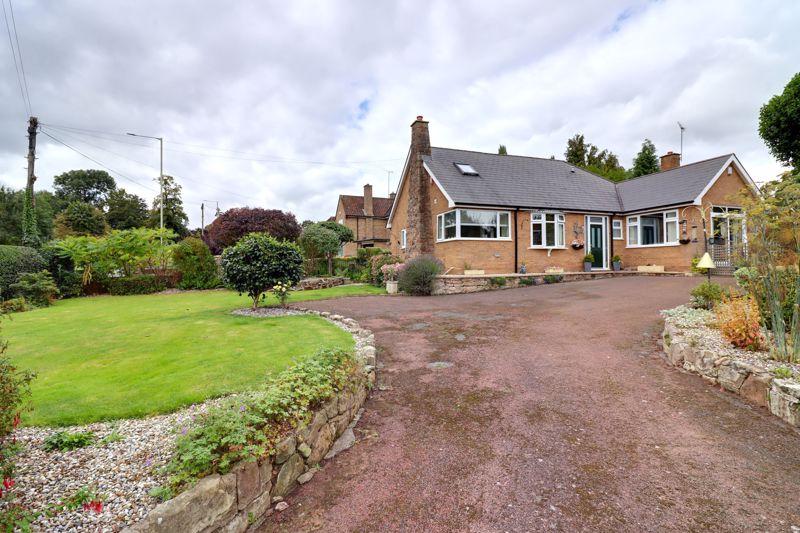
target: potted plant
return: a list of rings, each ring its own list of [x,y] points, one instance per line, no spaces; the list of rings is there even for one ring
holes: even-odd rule
[[[380,269],[386,283],[386,289],[388,294],[396,294],[398,291],[398,281],[397,281],[399,274],[403,267],[403,263],[384,264]]]
[[[614,271],[620,271],[621,269],[621,257],[618,255],[614,255],[612,258],[612,266]]]
[[[592,269],[592,263],[593,263],[595,259],[593,255],[594,254],[588,253],[584,256],[583,262],[584,260],[584,271],[589,273]]]

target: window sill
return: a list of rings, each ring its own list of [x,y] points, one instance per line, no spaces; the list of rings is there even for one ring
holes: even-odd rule
[[[531,246],[527,248],[530,250],[565,250],[568,248],[565,246]]]
[[[647,245],[633,245],[627,244],[625,248],[651,248],[668,247],[681,246],[680,242],[676,242],[672,243],[655,244]]]
[[[492,241],[507,242],[511,242],[512,240],[510,237],[506,238],[466,238],[461,237],[457,238],[443,239],[441,240],[437,239],[435,243],[443,243],[455,241]]]

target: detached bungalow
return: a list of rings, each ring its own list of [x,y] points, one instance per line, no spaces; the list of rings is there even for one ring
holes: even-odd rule
[[[663,265],[667,271],[690,271],[692,259],[706,252],[706,235],[717,267],[730,267],[735,256],[746,252],[745,217],[736,198],[742,189],[757,194],[756,185],[734,153],[681,166],[680,154],[670,152],[661,158],[661,172],[617,183],[557,159],[493,154],[431,146],[427,121],[420,116],[412,123],[411,145],[387,224],[392,253],[405,257],[430,253],[442,260],[449,275],[475,269],[495,274],[517,273],[524,264],[528,272],[543,272],[550,266],[569,272],[583,270],[583,257],[590,251],[594,258],[593,270],[609,270],[612,256],[620,255],[625,269],[645,265]]]

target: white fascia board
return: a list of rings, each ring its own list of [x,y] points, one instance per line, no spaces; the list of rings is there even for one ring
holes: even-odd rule
[[[711,179],[705,187],[695,199],[693,204],[698,206],[702,204],[702,199],[708,192],[731,164],[736,167],[737,170],[754,193],[759,194],[759,189],[756,183],[745,169],[734,153],[725,162],[715,176]]]

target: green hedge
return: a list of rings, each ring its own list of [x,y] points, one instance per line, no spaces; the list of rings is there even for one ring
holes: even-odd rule
[[[166,281],[154,275],[138,275],[129,277],[109,278],[107,281],[108,290],[111,295],[127,295],[150,294],[162,291],[166,289],[167,285]]]
[[[47,268],[47,264],[41,254],[32,248],[23,246],[0,245],[0,297],[7,298],[12,296],[10,286],[19,281],[21,274],[38,272]]]

